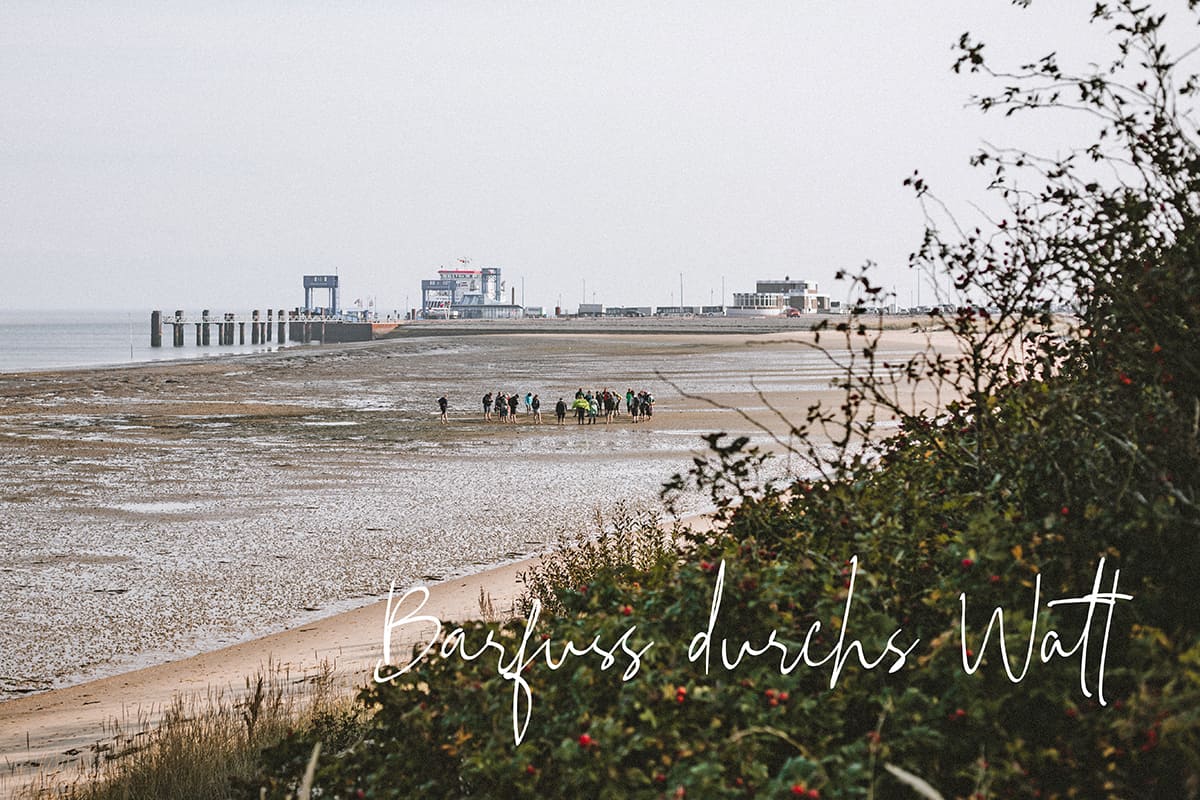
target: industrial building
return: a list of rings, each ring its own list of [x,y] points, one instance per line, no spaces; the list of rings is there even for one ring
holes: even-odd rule
[[[438,278],[421,281],[422,302],[420,314],[427,319],[449,318],[480,319],[518,318],[523,316],[523,308],[515,303],[515,289],[509,303],[504,302],[504,285],[499,267],[487,267],[476,269],[465,267],[438,270]]]
[[[653,307],[649,306],[639,306],[621,307],[613,306],[604,309],[604,315],[608,317],[649,317],[653,315]]]
[[[790,279],[789,275],[782,280],[758,280],[754,292],[733,293],[733,304],[725,310],[729,316],[775,316],[825,312],[829,312],[831,308],[829,295],[820,293],[816,282]]]
[[[761,292],[749,293],[734,292],[733,297],[733,304],[726,308],[727,316],[782,316],[785,312],[785,299],[782,293]]]

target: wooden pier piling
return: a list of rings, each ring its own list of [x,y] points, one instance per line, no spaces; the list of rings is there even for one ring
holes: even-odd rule
[[[151,341],[150,343],[152,348],[161,348],[162,344],[163,323],[161,310],[156,310],[151,312]]]

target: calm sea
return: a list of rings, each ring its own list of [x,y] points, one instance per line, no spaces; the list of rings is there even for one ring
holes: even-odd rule
[[[0,372],[24,372],[47,369],[140,363],[159,360],[214,357],[227,354],[274,350],[277,344],[217,346],[214,328],[210,347],[195,346],[195,326],[186,327],[184,347],[171,347],[171,326],[164,326],[164,347],[150,348],[150,312],[102,311],[22,311],[0,310]],[[189,320],[200,315],[188,313]],[[249,343],[251,333],[247,330],[246,337]]]

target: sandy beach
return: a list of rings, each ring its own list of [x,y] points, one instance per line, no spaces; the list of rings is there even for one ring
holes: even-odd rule
[[[270,664],[300,676],[329,661],[347,684],[361,683],[378,657],[384,613],[380,600],[391,586],[432,585],[429,611],[445,619],[479,616],[480,589],[503,612],[522,591],[516,577],[528,557],[549,547],[557,534],[618,501],[655,503],[660,485],[704,447],[700,436],[717,430],[748,434],[768,448],[771,440],[736,412],[744,412],[777,432],[787,428],[768,406],[796,416],[818,398],[836,398],[828,386],[838,372],[795,331],[513,333],[507,330],[465,331],[452,327],[375,343],[125,368],[0,376],[0,434],[7,466],[0,478],[0,573],[5,622],[0,637],[0,752],[12,767],[74,770],[110,720],[148,719],[176,694],[241,688],[245,678]],[[625,415],[608,424],[554,426],[553,402],[577,389],[650,390],[657,399],[653,420],[635,425]],[[546,424],[483,422],[479,399],[485,391],[539,392]],[[897,329],[886,333],[883,348],[896,357],[924,346],[924,336]],[[449,425],[438,425],[436,398],[444,392],[451,401]],[[691,498],[682,513],[703,512],[702,498]],[[799,467],[777,458],[776,472]]]

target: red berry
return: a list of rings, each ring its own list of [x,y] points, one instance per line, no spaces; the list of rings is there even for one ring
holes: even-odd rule
[[[807,792],[806,787],[802,784],[793,784],[790,790],[792,795],[799,796],[804,796]]]
[[[817,789],[813,788],[808,790],[807,797],[811,800],[819,800],[820,794]]]
[[[1000,583],[1001,579],[999,575],[994,574],[989,577],[989,583],[996,584]]]
[[[580,746],[585,748],[589,747],[593,745],[594,741],[590,735],[586,733],[582,733],[578,738],[578,742]]]
[[[961,566],[965,569],[969,569],[973,566],[975,562],[970,558],[963,558],[961,562]]]
[[[623,615],[630,616],[633,612],[633,608],[629,605],[623,605],[620,610]]]
[[[530,764],[526,766],[525,772],[530,775],[536,774],[537,770],[535,766]]]

